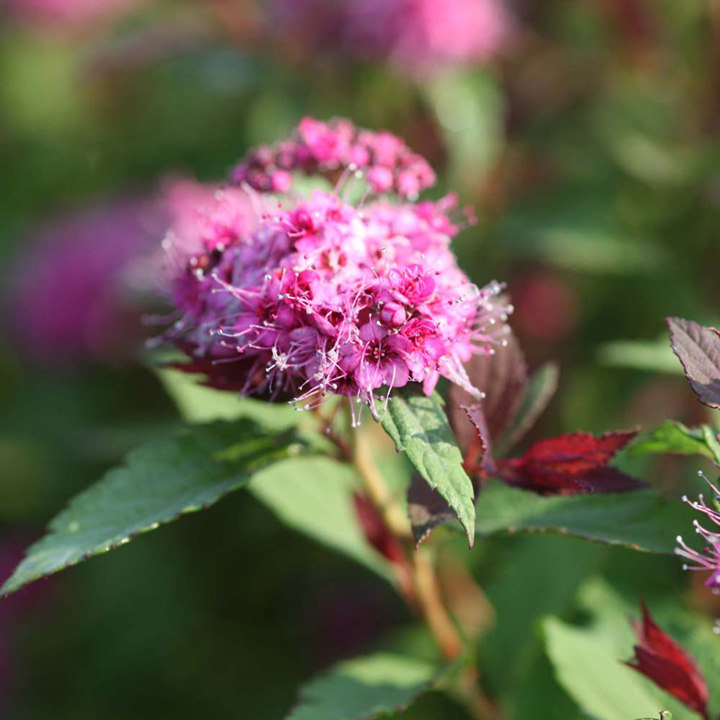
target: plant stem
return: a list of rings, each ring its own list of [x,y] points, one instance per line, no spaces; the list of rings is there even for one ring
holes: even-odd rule
[[[431,553],[424,546],[415,550],[409,521],[401,506],[374,463],[366,434],[360,428],[355,435],[353,448],[343,438],[336,434],[317,410],[317,417],[326,425],[325,434],[338,448],[343,459],[353,464],[362,480],[367,494],[384,521],[387,528],[398,541],[405,553],[404,565],[408,567],[411,591],[404,594],[411,610],[418,610],[445,659],[451,661],[459,660],[465,652],[465,645],[443,599],[438,578]],[[480,690],[478,669],[467,665],[460,672],[457,689],[467,708],[476,720],[495,720],[498,716],[495,706]]]
[[[415,584],[423,616],[445,658],[449,660],[454,660],[461,656],[464,648],[460,637],[446,609],[441,595],[436,573],[429,554],[424,548],[419,548],[413,555],[414,564]]]
[[[411,531],[408,519],[387,485],[383,477],[374,464],[366,437],[362,431],[358,430],[355,440],[355,444],[352,461],[364,483],[366,491],[373,503],[381,514],[390,532],[406,546],[411,541]]]
[[[412,596],[417,602],[418,608],[439,649],[447,660],[454,661],[462,657],[466,648],[443,599],[438,578],[431,554],[425,547],[414,549],[408,519],[372,459],[366,437],[360,429],[357,434],[352,460],[364,483],[367,493],[384,519],[387,527],[404,546],[411,569],[414,589]],[[468,709],[476,720],[495,720],[497,716],[495,705],[481,692],[479,684],[479,674],[474,667],[466,666],[460,673],[458,690]]]

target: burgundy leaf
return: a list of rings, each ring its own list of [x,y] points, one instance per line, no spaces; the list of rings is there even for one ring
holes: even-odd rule
[[[508,428],[519,407],[527,379],[527,368],[524,356],[515,335],[507,335],[507,345],[497,347],[492,355],[475,354],[465,366],[471,384],[485,395],[481,403],[487,425],[488,437],[493,441],[497,441]],[[462,407],[474,405],[478,401],[466,391],[456,385],[452,385],[449,391],[448,402],[448,415],[459,445],[465,454],[476,441],[476,435]]]
[[[476,432],[476,437],[474,442],[468,449],[465,456],[466,471],[473,476],[480,468],[490,473],[494,472],[494,462],[492,456],[492,446],[490,434],[484,413],[482,404],[477,404],[461,407],[466,414]]]
[[[643,602],[642,606],[643,622],[634,622],[633,627],[639,641],[635,648],[635,657],[626,664],[650,679],[658,686],[672,695],[704,718],[708,719],[708,691],[704,676],[691,656],[657,625]]]
[[[418,475],[414,473],[408,489],[408,513],[411,524],[413,536],[416,546],[420,545],[430,534],[435,528],[457,517],[445,499],[439,493],[433,489]]]
[[[691,387],[701,402],[711,407],[720,409],[720,337],[715,329],[703,326],[692,321],[672,317],[667,319],[670,332],[672,348],[682,364],[687,379]]]
[[[607,466],[614,456],[638,434],[638,430],[610,433],[600,436],[579,432],[539,441],[531,446],[521,458],[497,461],[498,475],[511,484],[546,494],[611,493],[638,489],[643,486],[642,482],[625,474],[619,470]]]

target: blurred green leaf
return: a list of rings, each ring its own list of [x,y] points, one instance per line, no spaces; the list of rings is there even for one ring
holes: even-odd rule
[[[477,188],[499,157],[503,144],[505,103],[497,80],[490,71],[478,72],[447,72],[436,76],[424,86],[426,96],[435,116],[449,154],[449,172],[451,185],[467,189]]]
[[[534,678],[541,645],[536,628],[539,618],[546,615],[562,616],[570,609],[578,588],[585,579],[598,570],[601,560],[607,556],[608,549],[596,544],[572,538],[546,535],[520,538],[507,552],[496,575],[484,583],[484,590],[497,615],[497,623],[479,643],[479,650],[485,677],[493,690],[513,701],[521,692],[527,704],[534,699],[527,686]],[[533,593],[533,602],[528,604],[526,590],[530,587]],[[526,717],[516,712],[518,718]]]
[[[165,389],[176,405],[183,420],[189,423],[200,423],[218,420],[232,420],[243,417],[248,417],[274,430],[281,430],[289,428],[298,422],[298,412],[287,404],[272,404],[241,396],[237,393],[219,390],[203,386],[201,376],[166,368],[155,370]]]
[[[587,197],[567,198],[557,194],[562,200],[515,209],[501,224],[500,232],[506,248],[514,255],[544,262],[559,268],[595,274],[646,274],[655,272],[666,260],[665,253],[656,245],[630,234],[618,222],[608,218],[607,207]]]
[[[651,372],[660,372],[675,375],[682,374],[682,367],[673,353],[667,338],[664,338],[660,341],[616,341],[604,344],[598,349],[598,359],[601,364],[610,366],[630,368]]]
[[[475,524],[474,493],[472,483],[464,469],[462,455],[456,443],[444,409],[444,403],[436,392],[430,398],[417,393],[396,393],[389,398],[382,420],[382,425],[395,443],[397,450],[405,453],[422,478],[446,500],[457,516],[466,532],[471,546],[474,540]]]
[[[477,533],[481,536],[503,531],[509,532],[538,531],[554,532],[614,545],[621,545],[637,550],[656,553],[673,553],[676,535],[684,533],[692,523],[693,513],[684,503],[668,501],[651,491],[637,491],[615,494],[563,496],[544,497],[531,492],[512,488],[500,482],[491,482],[482,491],[477,502]]]
[[[544,621],[543,626],[547,650],[559,681],[584,712],[597,720],[612,720],[656,715],[662,707],[671,707],[674,712],[677,704],[640,674],[623,664],[631,655],[634,637],[628,618],[629,607],[607,587],[599,583],[591,583],[585,587],[583,604],[593,616],[594,621],[589,627],[574,627],[552,617]]]
[[[302,447],[291,434],[271,436],[261,427],[247,419],[231,423],[219,423],[193,428],[174,438],[150,442],[130,452],[124,465],[109,472],[97,483],[73,499],[68,507],[50,523],[48,534],[29,549],[26,557],[0,591],[4,593],[14,592],[28,583],[71,566],[94,555],[108,551],[128,542],[140,533],[152,530],[185,514],[207,508],[228,493],[245,485],[251,477],[269,464],[300,451]]]
[[[339,664],[324,675],[312,681],[303,688],[298,705],[290,714],[286,720],[367,720],[397,712],[405,708],[430,686],[439,673],[437,666],[410,658],[387,654],[376,654]]]
[[[326,457],[303,457],[279,462],[253,479],[248,488],[254,496],[273,511],[284,523],[362,564],[386,579],[391,579],[387,564],[376,550],[371,547],[363,535],[355,514],[353,503],[353,490],[361,484],[352,467]]]
[[[700,455],[710,458],[714,457],[713,451],[707,445],[703,428],[688,428],[680,422],[668,420],[653,431],[642,436],[632,444],[630,450],[631,454],[645,454],[650,453],[661,454]]]

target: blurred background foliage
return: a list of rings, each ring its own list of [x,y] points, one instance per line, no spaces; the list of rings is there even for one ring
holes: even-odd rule
[[[4,0],[0,38],[0,149],[3,191],[0,195],[0,247],[6,332],[0,344],[0,566],[4,575],[68,497],[91,482],[139,441],[172,428],[180,419],[147,358],[133,349],[59,362],[51,346],[40,358],[28,353],[16,322],[18,275],[25,259],[44,253],[45,236],[74,216],[126,197],[154,198],[169,176],[219,181],[250,146],[282,137],[303,115],[351,117],[358,125],[387,128],[403,136],[439,169],[442,189],[454,188],[479,219],[459,237],[455,250],[474,281],[507,280],[516,309],[513,325],[533,366],[553,357],[561,363],[561,389],[535,435],[580,429],[595,431],[656,425],[669,416],[692,425],[705,417],[668,354],[663,317],[683,315],[708,324],[720,321],[717,271],[720,200],[720,6],[716,0],[515,0],[506,6],[514,28],[504,49],[487,62],[414,75],[385,62],[358,59],[308,33],[308,24],[285,26],[266,19],[267,4],[232,0],[137,0],[82,22],[57,22],[16,10],[21,0]],[[0,604],[0,714],[9,720],[231,717],[275,720],[292,705],[296,686],[330,662],[374,645],[424,647],[428,640],[408,630],[411,618],[389,589],[373,575],[285,528],[249,494],[237,494],[207,513],[192,516],[105,558],[30,588]],[[494,609],[480,651],[489,688],[505,701],[510,718],[576,718],[594,711],[557,682],[551,655],[569,632],[581,648],[599,622],[612,625],[619,660],[630,656],[628,616],[641,596],[677,620],[682,607],[712,611],[711,601],[682,574],[677,562],[553,537],[505,537],[484,541],[468,558]],[[634,467],[663,492],[676,494],[694,482],[694,462],[663,458]],[[433,693],[403,716],[409,719],[466,717],[450,700]],[[82,269],[87,257],[81,252],[71,262]]]

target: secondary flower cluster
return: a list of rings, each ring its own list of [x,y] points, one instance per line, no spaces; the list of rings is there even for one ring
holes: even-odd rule
[[[145,281],[147,256],[151,254],[162,236],[163,216],[154,202],[134,199],[117,199],[70,216],[53,218],[53,223],[35,237],[28,239],[27,248],[14,269],[15,282],[10,289],[8,321],[14,338],[23,355],[39,363],[50,365],[130,359],[141,345],[140,318],[144,312],[139,297],[149,288]]]
[[[390,62],[403,73],[415,74],[463,63],[482,63],[499,53],[507,43],[513,26],[503,0],[272,0],[269,21],[275,31],[279,27],[282,34],[291,42],[295,40],[306,52],[309,46],[313,52],[331,52],[349,57]]]
[[[705,545],[702,551],[695,550],[688,546],[681,536],[677,538],[679,546],[676,551],[678,555],[690,561],[693,565],[686,564],[683,568],[710,571],[711,574],[705,584],[715,592],[720,594],[720,532],[709,530],[695,519],[694,524],[696,532],[702,539]],[[720,511],[717,506],[708,505],[701,494],[696,502],[684,496],[683,500],[696,510],[702,513],[720,529]],[[711,482],[707,481],[718,503],[720,501],[720,490]]]
[[[458,267],[449,245],[458,228],[447,215],[454,207],[454,198],[413,203],[382,198],[356,208],[336,195],[316,190],[308,197],[278,202],[246,188],[225,190],[197,212],[203,221],[193,227],[175,227],[166,238],[172,296],[181,317],[165,336],[193,358],[182,369],[204,373],[212,386],[275,399],[288,398],[310,407],[331,393],[355,397],[377,414],[375,393],[417,382],[430,394],[441,375],[472,390],[463,366],[474,352],[492,352],[493,344],[502,343],[508,309],[500,300],[501,286],[495,282],[478,290]],[[344,138],[374,137],[339,121],[323,127],[341,131]],[[325,158],[338,158],[332,142]],[[321,126],[313,121],[304,121],[303,128]]]
[[[64,29],[82,28],[105,21],[114,19],[140,4],[140,0],[5,0],[4,4],[12,17],[30,26]]]
[[[363,175],[373,193],[394,192],[403,197],[414,198],[421,192],[435,184],[435,174],[425,159],[410,150],[402,139],[388,132],[375,132],[356,128],[351,122],[340,118],[327,123],[309,117],[302,120],[293,138],[273,147],[262,146],[250,152],[248,156],[232,173],[232,180],[237,184],[245,184],[260,192],[286,193],[291,189],[293,171],[301,171],[309,175],[341,173],[345,171]]]

